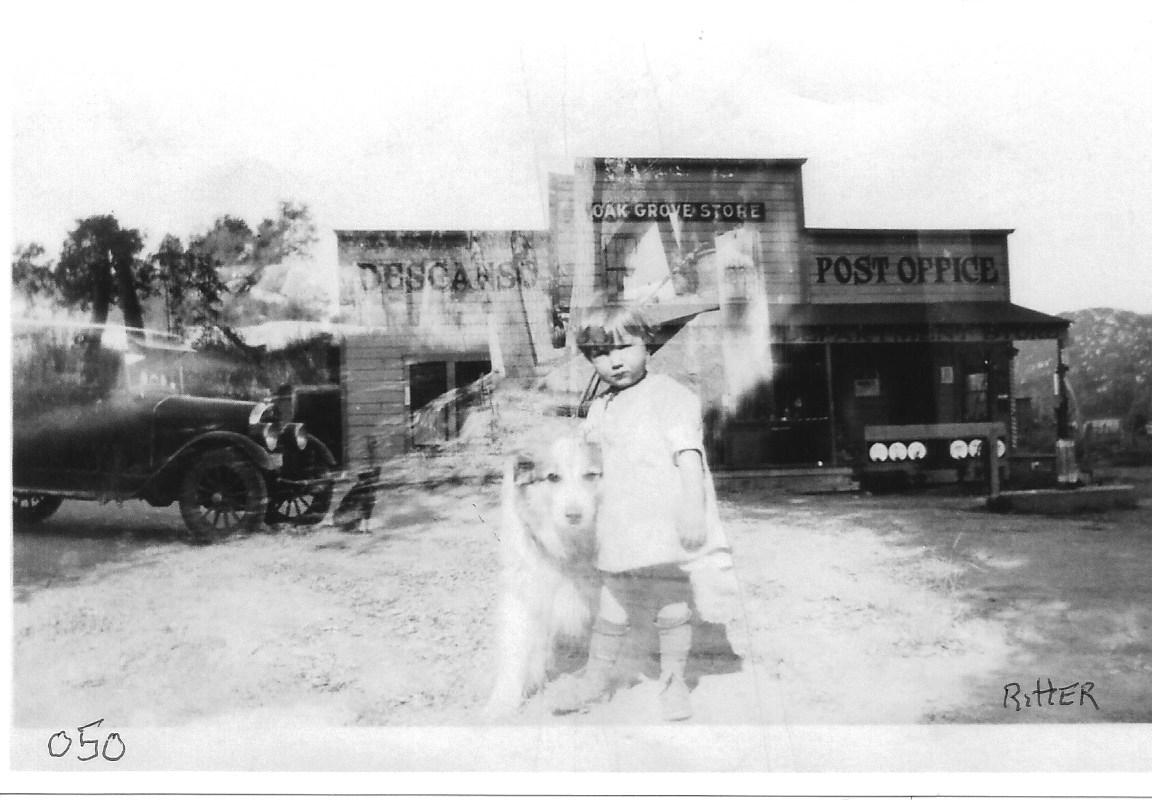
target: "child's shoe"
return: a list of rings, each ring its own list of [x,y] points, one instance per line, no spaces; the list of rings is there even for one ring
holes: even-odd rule
[[[610,698],[613,687],[606,670],[586,669],[577,674],[567,676],[552,686],[550,706],[553,714],[564,714],[585,711],[591,704]]]
[[[574,676],[567,676],[567,680],[557,682],[552,689],[551,709],[556,715],[586,710],[588,705],[609,697],[614,687],[615,666],[628,626],[598,619],[594,625],[589,645],[589,656],[586,666]]]
[[[680,721],[688,719],[692,716],[692,710],[689,690],[682,677],[676,674],[669,674],[662,682],[659,697],[663,719],[667,721]]]

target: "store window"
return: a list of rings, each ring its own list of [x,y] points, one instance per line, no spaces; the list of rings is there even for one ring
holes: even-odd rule
[[[447,360],[412,363],[408,367],[408,394],[412,444],[417,447],[437,445],[457,437],[467,415],[484,404],[485,396],[483,388],[477,385],[478,380],[491,371],[491,361],[477,359],[473,360]]]
[[[604,290],[611,295],[618,295],[624,292],[626,280],[634,271],[633,263],[636,256],[638,245],[638,238],[632,234],[618,233],[605,244],[604,263]]]

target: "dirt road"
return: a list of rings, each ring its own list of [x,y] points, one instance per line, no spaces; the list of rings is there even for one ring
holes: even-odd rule
[[[735,552],[752,647],[742,663],[697,661],[694,724],[709,724],[1152,721],[1152,585],[1146,579],[1152,564],[1152,474],[1136,473],[1143,496],[1140,509],[1067,519],[997,515],[975,509],[974,498],[945,494],[871,497],[863,495],[783,496],[762,491],[722,491],[722,511]],[[459,486],[395,492],[379,506],[369,533],[346,534],[331,529],[255,534],[208,547],[189,547],[147,525],[96,536],[114,555],[70,564],[71,582],[40,573],[18,573],[14,625],[14,721],[17,728],[59,728],[61,721],[100,716],[124,726],[174,726],[216,720],[240,725],[255,721],[344,726],[473,725],[491,678],[490,617],[496,573],[497,487]],[[642,682],[586,715],[554,717],[537,700],[511,724],[574,725],[657,722],[652,684]],[[1090,681],[1095,703],[1005,709],[1005,683],[1033,690],[1038,677],[1060,686]],[[38,537],[52,532],[70,518],[49,520]],[[17,562],[30,538],[16,532]]]

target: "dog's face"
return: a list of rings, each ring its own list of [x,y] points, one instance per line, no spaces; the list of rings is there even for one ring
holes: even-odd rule
[[[540,544],[556,559],[567,560],[589,553],[595,546],[595,522],[602,476],[600,447],[575,438],[557,439],[542,455],[520,454],[516,457],[513,473],[518,505],[524,521],[532,527],[532,533]]]

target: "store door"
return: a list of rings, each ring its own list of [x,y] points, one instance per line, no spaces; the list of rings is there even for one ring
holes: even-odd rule
[[[832,446],[830,432],[825,351],[823,345],[788,345],[774,348],[772,376],[743,397],[737,410],[724,427],[724,463],[729,469],[746,469],[773,466],[821,466],[831,463]]]

